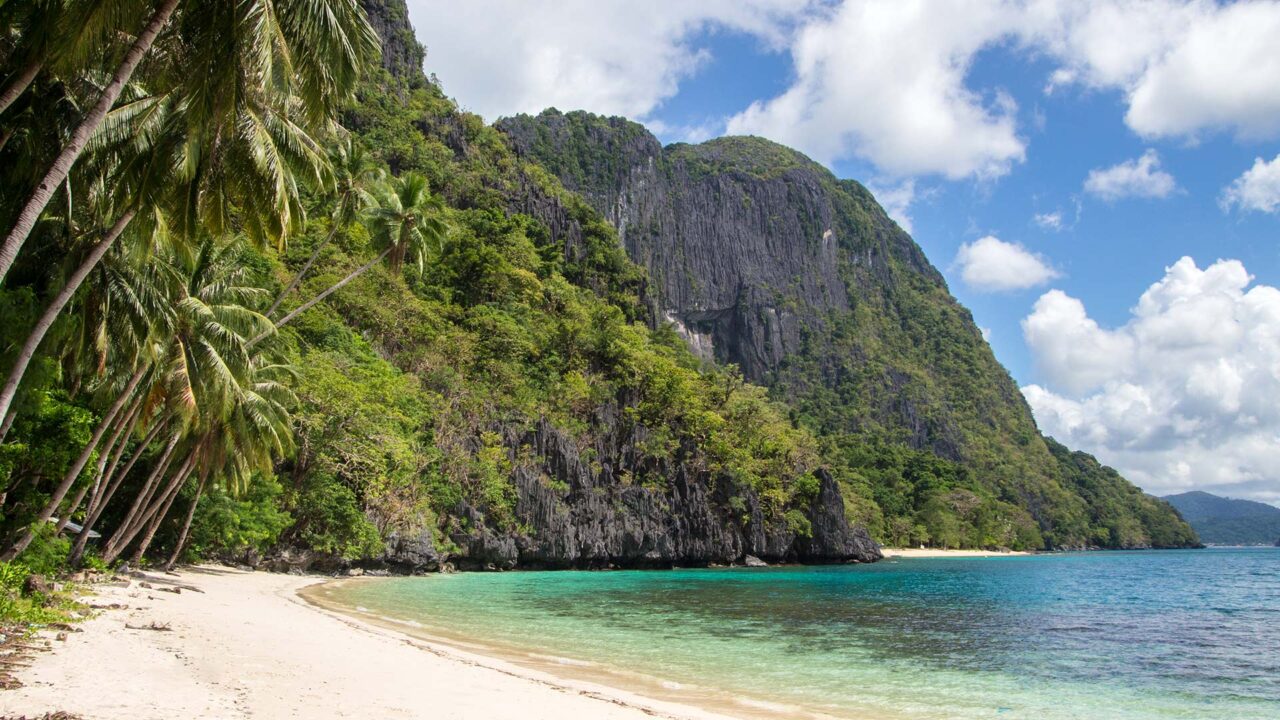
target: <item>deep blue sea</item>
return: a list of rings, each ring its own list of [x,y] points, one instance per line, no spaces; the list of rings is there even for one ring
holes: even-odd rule
[[[1280,548],[1062,554],[989,558],[900,559],[870,565],[753,569],[463,574],[341,584],[324,589],[325,599],[428,633],[483,642],[517,658],[657,690],[670,699],[735,706],[741,712],[800,717],[807,711],[853,718],[1166,719],[1280,719]]]

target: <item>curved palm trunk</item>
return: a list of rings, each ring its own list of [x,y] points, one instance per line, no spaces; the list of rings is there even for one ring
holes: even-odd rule
[[[5,438],[15,421],[17,414],[16,409],[11,408],[4,418],[3,423],[0,423],[0,443]]]
[[[170,556],[162,568],[166,571],[170,571],[174,567],[184,551],[189,538],[189,533],[198,504],[202,496],[208,477],[208,472],[204,471],[201,475],[198,487],[189,507],[181,530],[178,539]]]
[[[111,425],[116,416],[131,396],[146,370],[145,366],[135,373],[124,391],[113,404],[100,422],[78,458],[67,471],[49,501],[34,521],[23,533],[19,540],[0,554],[0,561],[7,562],[12,560],[30,544],[38,528],[54,514],[92,456],[105,432]],[[76,506],[83,497],[83,491],[75,503]]]
[[[161,0],[158,6],[125,55],[111,80],[104,89],[97,102],[76,128],[69,140],[26,202],[0,248],[0,285],[13,264],[21,247],[58,188],[66,178],[92,136],[113,106],[135,70],[178,5],[179,0]]]
[[[146,394],[140,394],[134,404],[100,456],[86,510],[86,519],[101,497],[105,482],[109,478],[108,467],[113,472],[127,448],[129,439],[142,414],[141,409]]]
[[[189,466],[186,473],[178,476],[181,480],[175,482],[171,491],[163,504],[147,526],[146,530],[130,561],[130,565],[139,566],[154,537],[180,493],[182,487],[190,476]]]
[[[113,558],[118,555],[121,549],[121,541],[129,532],[133,525],[137,524],[139,518],[147,504],[155,493],[156,487],[160,478],[166,473],[173,457],[173,452],[180,437],[180,432],[175,431],[161,456],[139,492],[130,508],[122,519],[116,530],[105,544],[103,550],[104,561],[109,556]]]
[[[114,561],[153,520],[161,520],[176,496],[182,485],[189,476],[198,454],[198,445],[189,454],[168,484],[164,486],[159,495],[149,499],[149,504],[136,518],[135,522],[128,525],[122,525],[103,554],[103,561],[109,563]],[[151,527],[149,534],[153,535],[155,528]],[[161,513],[160,518],[156,517],[157,513]]]
[[[28,87],[38,74],[43,64],[38,58],[29,62],[14,75],[12,81],[0,93],[0,113],[4,112]]]
[[[273,329],[260,334],[249,341],[246,347],[251,347],[267,337],[302,313],[323,300],[375,265],[382,260],[391,252],[392,248],[388,248],[379,255],[309,301],[288,314],[275,323]]]
[[[68,505],[57,525],[56,534],[61,534],[87,494],[90,499],[86,508],[86,517],[100,495],[107,465],[114,455],[117,462],[127,443],[127,432],[131,432],[137,419],[143,398],[139,396],[127,412],[116,424],[116,430],[99,453],[99,458],[92,482],[85,485],[72,502]]]
[[[137,447],[129,461],[119,474],[115,474],[115,461],[107,473],[102,494],[92,501],[81,533],[77,538],[67,562],[73,567],[77,567],[83,558],[89,538],[89,532],[95,525],[101,514],[133,467],[162,429],[164,421],[160,419],[152,428]]]
[[[284,288],[265,314],[266,317],[271,318],[285,299],[300,283],[306,275],[322,251],[335,237],[340,225],[335,221],[334,226],[326,237],[314,250],[306,262],[286,288]]]
[[[32,330],[14,362],[0,396],[0,416],[7,416],[25,372],[45,336],[61,312],[88,275],[123,232],[136,214],[136,210],[130,209],[119,219],[83,261],[45,311]],[[4,440],[4,434],[0,434],[0,443]]]
[[[61,513],[55,528],[55,536],[60,535],[66,527],[75,511],[79,506],[90,489],[90,485],[85,484],[66,507],[65,512]]]

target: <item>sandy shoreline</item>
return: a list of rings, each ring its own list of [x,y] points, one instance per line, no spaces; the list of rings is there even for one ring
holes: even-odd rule
[[[172,576],[152,575],[149,590],[136,579],[127,587],[98,586],[92,605],[123,604],[126,609],[106,610],[54,645],[53,652],[36,653],[30,666],[15,673],[25,687],[0,692],[0,715],[35,716],[61,710],[86,718],[180,718],[200,720],[220,718],[517,718],[635,720],[655,717],[688,720],[719,720],[730,717],[601,685],[554,676],[491,657],[419,639],[314,607],[298,596],[298,591],[325,578],[246,572],[220,567],[197,567]],[[200,589],[173,594],[158,589],[174,582]],[[169,626],[169,631],[138,629],[153,623]]]
[[[882,552],[885,558],[961,558],[1021,556],[1031,554],[1021,551],[956,550],[919,548],[897,548],[883,547]]]

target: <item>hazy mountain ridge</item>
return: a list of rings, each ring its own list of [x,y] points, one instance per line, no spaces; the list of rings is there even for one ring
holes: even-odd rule
[[[1164,497],[1196,531],[1204,543],[1225,544],[1267,545],[1280,544],[1280,508],[1260,502],[1222,497],[1201,491],[1192,491]]]

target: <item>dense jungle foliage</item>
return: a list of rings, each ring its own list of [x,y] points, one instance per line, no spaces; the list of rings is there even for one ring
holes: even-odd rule
[[[471,521],[458,507],[478,508],[489,525],[521,532],[511,473],[532,460],[521,431],[544,419],[588,443],[599,407],[617,404],[626,422],[647,429],[640,459],[682,452],[760,498],[768,520],[802,532],[805,518],[793,511],[814,494],[813,469],[830,466],[844,486],[848,513],[886,542],[960,546],[1038,547],[1065,542],[1044,536],[1025,511],[962,464],[864,434],[851,441],[811,419],[832,405],[786,405],[734,371],[698,362],[671,328],[650,321],[645,272],[627,259],[611,226],[544,168],[516,158],[501,133],[464,111],[411,65],[422,49],[387,43],[395,75],[377,64],[377,40],[362,11],[372,9],[381,33],[404,17],[401,3],[324,0],[336,23],[327,29],[301,20],[313,2],[275,0],[275,28],[254,2],[190,7],[123,0],[94,4],[51,1],[3,5],[0,19],[5,105],[0,108],[0,219],[11,254],[0,269],[0,365],[6,376],[0,431],[0,538],[4,559],[47,565],[245,556],[289,545],[344,559],[377,558],[389,537],[428,532],[443,553]],[[1128,499],[1102,489],[1062,538],[1156,538],[1172,517],[1155,510],[1134,529]],[[577,229],[571,242],[520,207],[553,204]],[[930,338],[932,312],[962,312],[953,304],[930,305],[924,292],[914,320]],[[938,367],[977,342],[936,337]],[[620,481],[660,489],[670,479],[638,471]],[[1080,472],[1080,487],[1104,484],[1092,470]],[[859,401],[836,388],[831,403]],[[885,343],[915,341],[886,332]]]

